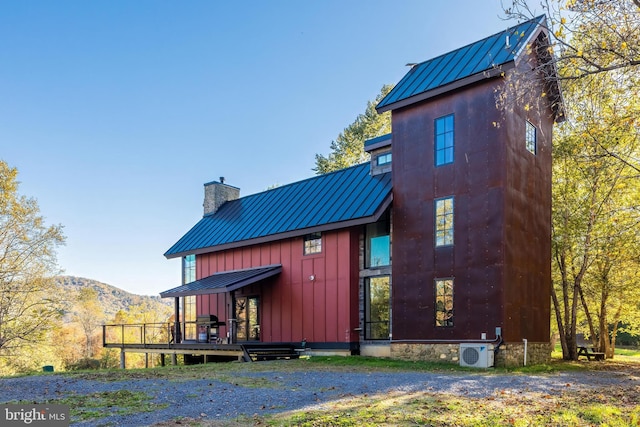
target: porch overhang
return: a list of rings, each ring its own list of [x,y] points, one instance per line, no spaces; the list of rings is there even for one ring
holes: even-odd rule
[[[230,292],[255,283],[278,274],[282,271],[282,264],[274,264],[272,265],[246,269],[221,272],[212,275],[186,284],[160,293],[161,298],[177,297],[208,294],[223,293]]]

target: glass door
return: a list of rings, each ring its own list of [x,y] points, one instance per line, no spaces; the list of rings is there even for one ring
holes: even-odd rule
[[[236,337],[237,341],[260,341],[260,327],[259,304],[259,297],[237,297],[235,303],[235,318],[237,321]]]

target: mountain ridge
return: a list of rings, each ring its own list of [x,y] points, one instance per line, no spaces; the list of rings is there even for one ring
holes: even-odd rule
[[[140,295],[132,293],[115,286],[93,279],[76,276],[66,275],[56,276],[56,283],[64,292],[76,292],[85,287],[96,289],[98,301],[108,319],[113,319],[116,313],[121,310],[125,311],[129,311],[129,307],[141,304],[147,302],[152,306],[168,306],[173,307],[173,300],[169,299],[163,299],[158,296]]]

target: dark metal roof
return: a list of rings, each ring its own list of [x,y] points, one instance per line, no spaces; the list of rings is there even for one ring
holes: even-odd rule
[[[168,258],[213,251],[307,234],[311,232],[342,228],[376,221],[390,203],[392,196],[391,173],[370,176],[370,163],[366,163],[338,171],[322,175],[228,202],[222,205],[216,213],[204,217],[164,254]]]
[[[257,282],[278,274],[282,271],[282,265],[278,264],[254,268],[216,273],[210,276],[160,293],[161,298],[220,293],[226,293]]]
[[[520,53],[544,25],[545,16],[540,16],[533,19],[481,40],[414,66],[410,70],[385,98],[375,107],[379,113],[400,108],[476,81],[500,74],[505,69],[505,65],[513,63]]]
[[[392,133],[389,133],[375,138],[369,139],[364,142],[364,149],[367,153],[375,149],[388,146],[392,144]]]

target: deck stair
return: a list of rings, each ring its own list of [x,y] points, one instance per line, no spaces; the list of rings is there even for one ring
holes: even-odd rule
[[[271,360],[294,359],[299,358],[299,354],[296,350],[296,346],[289,343],[258,343],[254,344],[242,344],[244,352],[244,361],[260,361]]]

